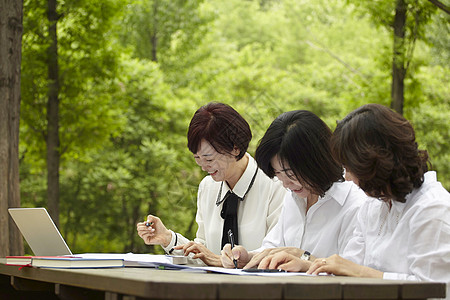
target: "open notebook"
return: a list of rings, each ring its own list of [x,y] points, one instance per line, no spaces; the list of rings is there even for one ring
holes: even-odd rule
[[[9,208],[8,211],[33,252],[35,256],[52,256],[73,255],[71,251],[45,208]],[[173,264],[178,265],[187,263],[187,257],[183,256],[155,255],[126,253],[128,254],[102,253],[85,253],[83,254],[76,254],[76,258],[83,258],[87,260],[101,260],[105,259],[112,260],[123,260],[124,266],[143,267],[171,266]],[[44,258],[39,258],[39,260],[44,260]]]

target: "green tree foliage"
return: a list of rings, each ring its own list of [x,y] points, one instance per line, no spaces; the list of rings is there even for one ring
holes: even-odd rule
[[[75,252],[161,252],[161,247],[146,247],[136,233],[135,224],[151,213],[160,217],[167,227],[193,238],[196,231],[195,219],[197,187],[204,174],[196,164],[187,148],[186,132],[189,122],[196,109],[210,101],[219,101],[231,104],[249,121],[254,137],[248,151],[253,154],[258,142],[273,119],[285,110],[308,109],[318,114],[332,127],[350,111],[365,103],[373,102],[390,105],[392,35],[384,24],[391,20],[392,1],[298,0],[266,1],[215,0],[207,1],[116,1],[101,4],[122,13],[116,14],[87,2],[63,2],[60,31],[61,41],[62,97],[61,134],[63,157],[61,172],[61,221],[63,234]],[[420,147],[428,149],[433,167],[446,188],[450,189],[449,150],[450,114],[448,48],[446,41],[449,28],[444,15],[435,14],[420,28],[405,83],[405,115],[415,126]],[[33,2],[26,2],[24,47],[21,143],[21,187],[24,206],[45,206],[45,179],[43,166],[45,113],[46,70],[43,66],[45,27],[44,9]]]

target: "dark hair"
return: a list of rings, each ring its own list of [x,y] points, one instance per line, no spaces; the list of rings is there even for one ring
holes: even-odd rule
[[[280,159],[282,164],[287,163],[295,175],[297,179],[309,185],[314,193],[323,196],[325,192],[329,189],[334,182],[343,180],[343,168],[333,158],[331,153],[330,140],[332,133],[329,127],[317,116],[313,113],[305,110],[297,110],[283,113],[274,120],[267,130],[256,149],[255,158],[260,168],[272,179],[275,175],[274,170],[270,162],[272,158],[277,154]]]
[[[428,153],[423,150],[418,150],[413,127],[404,117],[388,108],[378,104],[367,104],[353,111],[339,122],[332,138],[332,145],[334,156],[359,180],[359,185],[368,195],[385,200],[391,199],[401,202],[406,202],[405,196],[410,193],[413,189],[421,186],[423,182],[423,175],[427,170]]]
[[[195,113],[190,123],[187,135],[188,141],[188,148],[193,154],[197,153],[199,145],[203,139],[209,142],[216,151],[223,154],[232,152],[235,146],[241,151],[235,160],[240,160],[244,155],[252,138],[252,134],[249,125],[241,115],[230,106],[222,103],[211,102],[199,108]]]

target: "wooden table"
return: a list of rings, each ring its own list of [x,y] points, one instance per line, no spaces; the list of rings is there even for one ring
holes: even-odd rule
[[[26,267],[19,270],[18,266],[9,266],[0,262],[0,299],[121,299],[125,300],[142,299],[414,299],[441,298],[445,297],[446,283],[417,282],[331,276],[305,277],[307,276],[279,277],[245,276],[177,271],[160,270],[149,268],[76,269],[43,269]]]

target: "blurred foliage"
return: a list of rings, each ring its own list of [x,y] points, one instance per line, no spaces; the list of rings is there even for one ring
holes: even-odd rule
[[[59,0],[60,19],[58,25],[60,75],[62,83],[60,96],[61,148],[61,231],[74,252],[161,252],[161,248],[145,246],[136,233],[136,224],[150,214],[158,215],[167,227],[193,238],[196,231],[195,217],[197,186],[205,174],[196,164],[187,148],[186,132],[191,118],[197,108],[211,101],[225,102],[237,109],[249,122],[254,136],[249,149],[251,155],[271,121],[283,111],[307,108],[322,117],[331,128],[350,111],[365,103],[373,102],[390,105],[392,34],[384,24],[392,15],[392,1],[300,0],[230,1],[140,0],[110,0],[99,2]],[[449,34],[448,17],[421,1],[415,1],[426,14],[427,21],[423,25],[412,56],[405,86],[405,116],[415,125],[419,146],[429,151],[433,168],[446,189],[450,189],[450,147]],[[22,98],[20,140],[20,162],[22,207],[45,206],[46,184],[45,158],[46,96],[46,9],[41,2],[25,1],[22,72]]]

